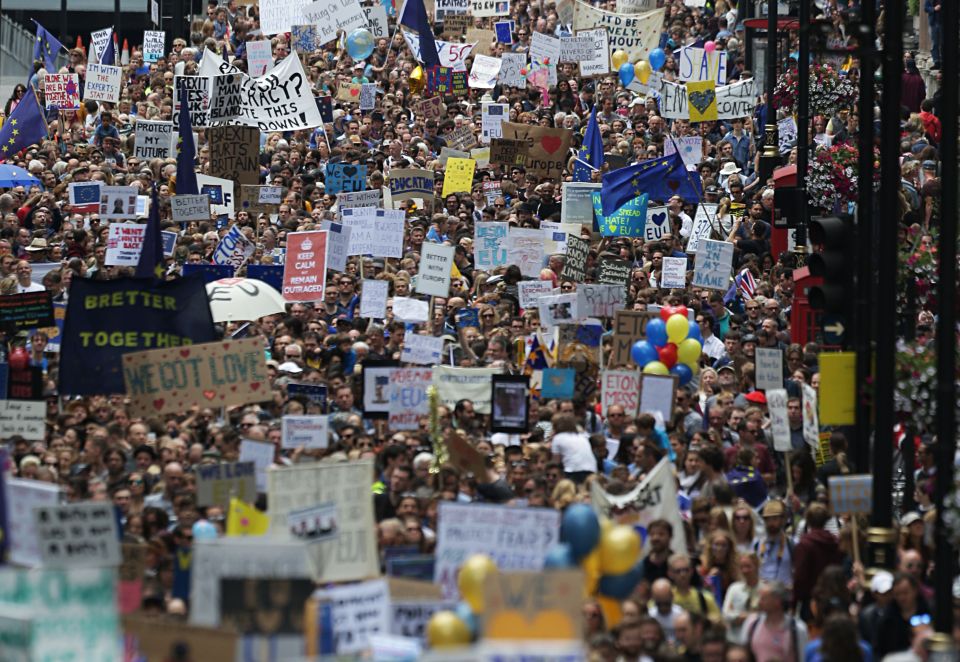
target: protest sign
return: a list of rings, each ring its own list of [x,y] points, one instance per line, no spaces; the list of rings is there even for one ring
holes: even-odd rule
[[[439,62],[444,71],[432,70],[433,75],[441,74],[441,78],[445,80],[447,85],[446,91],[450,91],[449,85],[453,85],[450,75],[454,72],[460,72],[462,76],[463,93],[466,93],[466,74],[464,61],[474,50],[475,42],[468,37],[466,43],[436,40]],[[400,30],[415,59],[421,60],[419,41],[418,35],[404,30]],[[489,51],[480,49],[478,52],[489,55]],[[430,89],[429,77],[432,71],[428,71],[428,89]]]
[[[294,51],[301,55],[308,55],[321,46],[319,42],[317,27],[313,25],[292,25],[290,30],[291,36],[290,40],[293,47]]]
[[[388,19],[385,5],[380,2],[376,2],[372,5],[363,7],[369,30],[373,35],[375,39],[384,38],[390,38]]]
[[[797,127],[796,122],[792,116],[777,120],[779,153],[783,154],[788,152],[796,145],[797,137]]]
[[[258,128],[247,126],[221,126],[207,129],[209,152],[209,173],[213,176],[234,181],[241,185],[257,185],[259,181],[259,142],[260,132]]]
[[[632,268],[629,261],[608,256],[602,256],[598,262],[598,271],[597,282],[612,285],[620,285],[625,291],[629,281]]]
[[[58,486],[34,480],[15,478],[5,478],[3,484],[6,509],[6,525],[3,538],[9,543],[9,562],[25,566],[32,567],[40,565],[42,557],[36,530],[33,512],[37,507],[55,506],[59,504],[61,492]]]
[[[553,291],[553,285],[551,281],[533,280],[517,282],[520,307],[525,309],[530,308],[537,307],[541,297],[551,295]]]
[[[561,174],[566,166],[568,152],[572,138],[572,131],[568,129],[545,127],[507,122],[503,122],[503,137],[526,140],[528,147],[525,163],[526,170],[542,177],[559,180]]]
[[[542,371],[542,380],[540,397],[543,399],[561,399],[568,400],[574,398],[575,386],[575,377],[576,371],[572,368],[547,368]]]
[[[485,55],[477,54],[474,59],[468,80],[469,87],[477,89],[492,89],[496,86],[501,65],[501,59]]]
[[[372,111],[376,106],[377,85],[372,83],[370,84],[361,84],[361,89],[359,99],[359,107],[361,111]]]
[[[443,101],[441,97],[429,97],[431,98],[419,100],[413,103],[413,108],[416,115],[422,115],[426,119],[438,119],[442,114]]]
[[[332,638],[329,652],[339,655],[353,654],[368,650],[368,637],[379,634],[389,634],[391,625],[391,604],[387,581],[380,579],[347,586],[335,587],[317,591],[314,598],[329,610],[329,616],[323,620],[330,622],[330,631],[324,633],[324,637]]]
[[[244,235],[239,226],[233,225],[222,238],[214,252],[212,261],[219,265],[230,265],[235,271],[240,268],[247,259],[255,251],[255,244]]]
[[[730,275],[732,267],[734,248],[733,243],[704,239],[699,242],[692,285],[696,287],[725,291],[729,288]]]
[[[206,343],[180,348],[158,349],[125,354],[123,358],[124,377],[131,410],[139,415],[157,415],[180,410],[192,403],[204,403],[208,406],[230,406],[257,402],[269,397],[269,385],[262,343],[259,337],[221,342]]]
[[[693,166],[697,166],[703,158],[702,136],[681,136],[679,137],[672,137],[668,140],[664,140],[664,156],[670,155],[679,151],[682,160],[687,167]]]
[[[276,34],[290,32],[292,25],[312,24],[317,22],[305,16],[305,8],[311,5],[311,0],[296,0],[292,1],[270,0],[259,2],[261,33],[268,36]]]
[[[69,200],[71,207],[71,211],[78,213],[86,213],[97,212],[100,207],[100,200],[101,182],[71,182],[68,189],[69,193]]]
[[[52,294],[49,290],[6,295],[0,298],[0,328],[12,334],[20,330],[55,326],[52,298]]]
[[[642,237],[645,230],[647,211],[647,205],[650,196],[646,193],[631,199],[625,203],[612,214],[604,216],[602,209],[602,199],[599,190],[591,193],[595,217],[602,236],[613,236]]]
[[[338,208],[381,207],[381,190],[365,190],[367,191],[341,192],[336,194]]]
[[[405,212],[401,210],[390,210],[370,208],[341,209],[341,221],[350,227],[349,255],[371,255],[375,257],[389,257],[400,258],[402,254],[404,235],[404,224]]]
[[[145,30],[143,34],[143,59],[145,63],[150,63],[157,62],[160,58],[164,57],[165,51],[165,31],[157,31]]]
[[[19,436],[29,441],[43,441],[46,433],[46,418],[47,406],[45,401],[36,402],[24,400],[0,400],[0,437],[8,439],[14,436]]]
[[[518,53],[509,52],[501,53],[501,67],[498,74],[498,78],[501,84],[508,87],[515,87],[519,89],[525,89],[527,81],[525,73],[520,72],[526,70],[527,54],[522,52]]]
[[[700,203],[697,208],[691,233],[687,243],[686,254],[697,254],[701,240],[711,239],[714,224],[716,217],[717,203]]]
[[[631,418],[637,415],[639,405],[640,385],[640,370],[604,370],[601,375],[601,397],[602,413],[605,418],[610,405],[622,406],[627,417]]]
[[[631,365],[632,361],[630,351],[633,344],[638,340],[646,338],[645,331],[648,322],[658,316],[656,313],[645,311],[637,311],[619,310],[615,312],[613,329],[614,333],[610,365],[614,367]]]
[[[220,626],[221,582],[222,578],[256,578],[305,579],[312,575],[307,545],[301,541],[278,539],[271,540],[269,545],[265,545],[261,537],[231,537],[194,541],[193,551],[190,594],[191,598],[190,624],[212,627]],[[303,467],[307,464],[283,470],[293,480],[297,480]],[[319,465],[309,465],[313,469]],[[284,510],[284,519],[288,510]]]
[[[426,627],[432,615],[438,611],[455,608],[455,604],[451,601],[435,600],[399,600],[391,596],[391,621],[390,630],[393,634],[414,639],[426,644]]]
[[[399,362],[389,360],[369,361],[364,362],[362,375],[363,381],[362,409],[366,418],[377,419],[385,419],[389,417],[392,393],[390,384],[393,370],[399,367]]]
[[[670,541],[671,550],[676,553],[686,553],[687,545],[683,519],[679,507],[676,481],[673,471],[673,466],[668,457],[663,457],[635,488],[624,494],[616,495],[606,492],[598,482],[591,485],[591,502],[599,516],[610,517],[613,510],[617,509],[621,512],[628,509],[636,514],[617,517],[617,521],[622,524],[638,525],[645,528],[656,519],[664,519],[672,524],[674,533]]]
[[[515,25],[515,21],[511,20],[505,20],[503,21],[498,21],[494,23],[494,30],[496,34],[496,39],[498,43],[509,45],[514,45],[513,34]]]
[[[434,195],[434,171],[412,168],[405,169],[391,169],[389,176],[389,185],[393,201],[405,200],[415,198],[432,199]]]
[[[616,311],[624,308],[626,301],[626,293],[623,287],[616,285],[580,283],[577,288],[577,311],[580,317],[613,317]]]
[[[105,264],[109,266],[131,266],[136,267],[139,261],[144,237],[146,230],[146,224],[124,223],[114,223],[109,226],[107,246],[105,260]]]
[[[491,139],[490,156],[490,162],[504,165],[509,167],[516,166],[523,166],[526,160],[528,149],[526,140],[498,138]]]
[[[249,74],[255,77],[263,76],[273,66],[272,45],[270,39],[266,40],[255,40],[247,41],[246,45],[248,58]]]
[[[485,144],[490,144],[491,140],[502,136],[502,121],[509,118],[509,109],[508,104],[492,103],[482,103],[481,126],[481,142]],[[493,83],[497,83],[495,77]]]
[[[457,576],[460,567],[468,556],[482,553],[491,557],[500,571],[526,570],[537,571],[542,569],[545,555],[549,548],[559,540],[559,512],[543,508],[524,508],[479,504],[459,504],[451,502],[441,502],[438,516],[435,582],[442,586],[444,598],[458,599]]]
[[[629,61],[634,62],[647,59],[651,50],[657,48],[664,20],[664,9],[656,9],[645,13],[621,14],[600,10],[578,0],[574,0],[574,14],[573,27],[576,32],[601,28],[609,32],[609,50],[624,50],[628,55]]]
[[[340,0],[334,3],[327,0],[319,0],[303,7],[302,15],[304,20],[295,22],[314,25],[318,26],[318,40],[321,46],[337,38],[338,30],[348,34],[354,30],[368,27],[367,16],[357,0]],[[272,34],[264,29],[265,34]],[[282,32],[287,30],[278,30]]]
[[[472,11],[471,13],[474,18],[485,17],[506,16],[510,16],[510,4],[509,0],[472,0]]]
[[[62,74],[58,73],[47,73],[44,79],[44,99],[46,107],[53,107],[63,110],[69,110],[78,109],[80,104],[79,74],[71,73]]]
[[[421,323],[427,321],[429,314],[429,305],[427,301],[408,297],[394,297],[393,302],[393,308],[394,318],[397,320],[410,323]]]
[[[137,204],[138,188],[126,186],[101,186],[100,193],[100,214],[103,219],[113,220],[132,219],[137,217]]]
[[[466,368],[436,365],[433,369],[433,384],[437,387],[440,398],[446,406],[452,409],[458,401],[464,398],[471,400],[477,413],[487,416],[491,410],[491,377],[502,372],[501,368]]]
[[[790,453],[793,449],[787,408],[788,396],[786,390],[782,388],[775,388],[764,391],[767,402],[767,409],[770,415],[774,451]]]
[[[616,9],[617,13],[624,14],[648,12],[657,8],[657,0],[617,0]]]
[[[450,158],[447,162],[441,196],[446,197],[452,193],[465,192],[471,191],[476,163],[473,159],[467,158]]]
[[[258,127],[262,131],[284,131],[313,128],[322,124],[322,119],[298,55],[292,52],[266,75],[256,78],[252,78],[224,60],[213,51],[206,51],[201,61],[200,76],[209,81],[210,77],[220,74],[241,74],[241,92],[242,104],[241,113],[237,120],[241,124]],[[175,127],[177,122],[175,113],[174,117]],[[194,115],[191,108],[191,120]]]
[[[173,92],[174,104],[172,119],[174,131],[179,131],[180,121],[180,112],[181,104],[187,104],[191,127],[195,128],[210,126],[209,106],[213,75],[218,72],[213,72],[209,77],[199,76],[175,75]]]
[[[361,291],[360,308],[359,317],[366,318],[382,319],[386,317],[386,308],[389,286],[388,280],[376,280],[364,279],[361,284]]]
[[[776,389],[783,388],[783,351],[779,348],[756,347],[755,356],[756,387],[761,390]]]
[[[568,235],[566,241],[566,259],[560,275],[562,279],[581,283],[586,280],[586,265],[590,250],[590,242],[574,235]]]
[[[840,514],[862,515],[871,514],[873,507],[872,503],[873,477],[870,473],[854,475],[830,476],[829,481],[830,503],[834,512]]]
[[[421,417],[429,414],[429,403],[426,390],[432,383],[432,370],[428,368],[396,368],[390,374],[390,385],[389,428],[401,430],[417,429]],[[428,364],[433,364],[439,362],[433,359],[422,362]],[[411,337],[405,337],[404,344],[405,348]],[[423,336],[411,335],[412,338],[427,338]],[[401,356],[401,360],[411,362],[408,358]]]
[[[543,265],[544,255],[543,238],[540,230],[531,228],[519,228],[511,225],[508,232],[507,243],[507,263],[519,267],[522,275],[538,279]]]
[[[254,464],[254,474],[257,491],[261,493],[266,490],[267,480],[266,476],[267,470],[273,463],[275,450],[272,443],[248,439],[241,439],[238,458],[243,464],[248,462]]]
[[[563,182],[561,193],[561,223],[579,223],[583,225],[592,225],[594,221],[594,214],[592,196],[593,191],[600,191],[601,183]]]
[[[752,116],[756,102],[753,79],[748,79],[739,82],[715,87],[715,104],[718,119],[727,120]],[[687,88],[682,84],[662,80],[660,91],[661,96],[660,103],[663,117],[667,119],[690,119],[689,101]]]
[[[441,148],[441,151],[439,157],[439,161],[442,168],[446,167],[447,163],[450,158],[470,158],[470,153],[460,150],[456,150],[446,146]]]
[[[471,9],[471,0],[436,0],[435,5],[435,17],[437,21],[443,21],[445,29],[448,20],[452,17],[456,17],[469,14]],[[462,31],[456,34],[459,36],[464,33]],[[463,26],[465,31],[466,25]]]
[[[498,374],[491,377],[491,431],[495,432],[516,433],[521,433],[527,429],[529,420],[529,401],[530,395],[529,380],[528,376]]]
[[[325,415],[283,415],[282,420],[282,448],[294,448],[303,447],[309,449],[323,449],[329,446],[329,433],[328,424],[329,418]]]
[[[584,574],[578,570],[552,570],[548,573],[538,572],[498,572],[484,583],[485,616],[483,626],[485,640],[507,640],[511,642],[527,639],[541,641],[558,640],[567,641],[581,638],[583,629],[582,606],[579,591],[584,583]]]
[[[686,258],[663,257],[662,263],[662,268],[659,286],[665,289],[681,289],[686,287],[686,266],[687,262]]]
[[[339,163],[328,163],[326,173],[326,192],[331,193],[339,193],[342,191],[361,191],[366,189],[367,166],[363,165],[354,165]]]
[[[142,120],[138,118],[135,125],[135,145],[134,156],[139,159],[165,159],[174,157],[173,132],[173,126],[172,122]]]
[[[554,86],[557,82],[557,66],[561,58],[562,43],[559,38],[541,32],[531,31],[529,47],[530,64],[535,67],[542,67],[547,69],[547,84]],[[536,79],[528,75],[528,78],[532,81]]]
[[[716,84],[711,80],[697,82],[691,81],[686,84],[689,104],[689,119],[692,124],[718,120],[718,114],[716,88]]]
[[[163,660],[169,655],[172,642],[182,643],[197,660],[211,660],[221,658],[225,660],[235,660],[238,643],[238,636],[235,632],[225,629],[200,628],[188,625],[181,620],[171,621],[137,615],[125,615],[122,620],[125,641],[128,645],[135,648],[135,654],[140,656],[132,659],[148,661]]]
[[[373,469],[372,461],[359,461],[350,463],[300,465],[271,470],[266,474],[271,536],[289,535],[288,516],[290,512],[322,504],[332,503],[336,505],[338,535],[333,538],[311,542],[308,549],[314,563],[313,578],[322,583],[349,581],[379,576],[379,563],[374,524],[373,499],[369,498],[369,478]]]
[[[35,528],[44,566],[51,567],[86,567],[119,566],[120,558],[118,522],[111,503],[97,502],[82,502],[63,505],[40,507],[34,510]]]
[[[401,355],[401,361],[422,365],[432,365],[440,362],[443,348],[444,339],[440,337],[428,336],[416,334],[407,334],[404,339]]]
[[[288,530],[293,537],[309,541],[316,540],[330,539],[338,535],[337,518],[337,505],[333,503],[328,503],[291,511],[288,515]]]
[[[222,462],[217,464],[199,464],[194,467],[194,471],[196,483],[197,502],[198,506],[209,506],[216,505],[227,508],[231,496],[247,503],[254,503],[257,498],[257,491],[254,462]]]
[[[473,52],[486,55],[491,55],[493,46],[496,40],[496,36],[494,30],[472,27],[467,30],[464,40],[467,44],[474,44]],[[467,57],[467,54],[462,57]]]
[[[282,294],[285,301],[318,301],[322,299],[325,286],[326,268],[327,233],[323,231],[292,232],[288,236],[288,243],[284,268],[284,276]]]
[[[84,100],[104,101],[112,103],[119,102],[121,87],[121,77],[122,71],[121,67],[95,63],[87,63],[84,91]]]
[[[450,148],[461,151],[465,151],[470,149],[478,143],[474,134],[472,124],[454,128],[449,132],[444,135],[444,140]]]
[[[589,77],[607,74],[610,70],[609,45],[609,37],[607,29],[603,28],[579,31],[576,35],[564,41],[565,56],[569,61],[579,63],[581,77]]]
[[[641,378],[641,388],[639,414],[648,413],[661,416],[663,421],[670,421],[672,417],[676,390],[678,386],[678,378],[674,375],[658,375],[644,373]]]
[[[209,104],[209,118],[211,122],[220,122],[234,119],[240,116],[242,109],[244,89],[243,82],[244,73],[227,73],[213,76],[211,84],[211,96]]]
[[[678,63],[678,80],[685,82],[696,82],[713,81],[717,87],[727,84],[727,53],[722,50],[707,51],[703,48],[695,47],[681,47]]]
[[[451,279],[451,271],[454,260],[455,247],[425,242],[422,246],[416,289],[418,293],[434,296],[445,297],[449,294]]]
[[[644,238],[646,242],[651,242],[660,241],[664,235],[670,233],[671,229],[669,219],[668,209],[665,207],[648,207],[644,229]]]
[[[819,442],[819,432],[818,393],[813,387],[807,384],[801,383],[802,397],[803,431],[804,441],[813,448],[816,448]]]
[[[208,195],[211,199],[211,214],[217,216],[225,215],[229,217],[233,216],[235,212],[234,181],[197,173],[197,179],[200,192]]]
[[[501,222],[476,222],[475,227],[475,234],[473,247],[475,263],[477,269],[489,270],[495,267],[507,264],[507,249],[509,224]]]
[[[170,197],[171,209],[174,222],[184,223],[190,221],[210,221],[210,199],[208,195],[201,194],[193,195],[178,194]]]
[[[324,221],[322,226],[326,233],[327,245],[326,268],[339,272],[345,271],[348,256],[351,228],[341,224],[332,223],[328,221]]]

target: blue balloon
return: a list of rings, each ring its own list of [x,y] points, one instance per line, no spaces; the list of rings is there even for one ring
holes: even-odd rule
[[[621,83],[625,86],[629,85],[634,78],[635,74],[634,69],[634,65],[627,62],[620,66],[618,73]]]
[[[659,318],[654,318],[647,324],[646,331],[647,341],[655,347],[662,348],[668,341],[666,326],[665,322]]]
[[[649,342],[645,340],[639,340],[631,347],[631,357],[636,364],[642,368],[648,363],[652,361],[659,360],[659,356],[655,347]]]
[[[687,338],[695,339],[703,345],[703,337],[699,325],[696,321],[689,321],[689,330]]]
[[[648,59],[651,67],[654,71],[659,71],[664,66],[666,59],[666,55],[663,49],[657,48],[650,52]]]
[[[681,363],[678,363],[670,369],[670,373],[679,377],[679,385],[683,386],[690,382],[693,376],[691,368],[685,364]]]
[[[547,569],[568,569],[576,566],[576,562],[573,555],[570,545],[566,543],[558,543],[549,549],[545,557],[544,566]]]
[[[192,527],[192,533],[195,540],[212,540],[218,538],[218,530],[213,524],[206,520],[198,520]]]
[[[581,503],[576,503],[567,507],[562,516],[560,538],[562,542],[568,543],[574,559],[578,562],[592,551],[598,543],[600,538],[600,525],[597,515],[591,506]]]
[[[346,39],[346,46],[348,53],[353,60],[358,61],[363,60],[370,56],[374,50],[375,44],[374,38],[371,32],[364,28],[360,28],[351,32]]]
[[[622,600],[629,597],[643,576],[642,567],[640,562],[630,570],[625,573],[618,575],[605,575],[600,578],[598,587],[601,595]]]
[[[465,601],[461,601],[455,608],[454,612],[467,626],[471,633],[471,637],[475,639],[478,634],[478,621],[469,604]]]

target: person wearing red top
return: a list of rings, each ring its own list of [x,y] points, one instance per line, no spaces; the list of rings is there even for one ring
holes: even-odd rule
[[[940,120],[933,112],[934,105],[932,100],[926,99],[921,104],[921,111],[919,115],[923,125],[924,131],[928,138],[938,145],[940,144],[942,133],[942,126]]]

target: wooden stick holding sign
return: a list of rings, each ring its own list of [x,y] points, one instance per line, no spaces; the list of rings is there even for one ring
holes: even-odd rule
[[[829,492],[831,505],[836,515],[849,514],[851,518],[851,527],[853,535],[854,555],[855,562],[860,562],[857,517],[862,514],[867,514],[871,512],[872,504],[872,488],[873,476],[869,474],[851,475],[833,476],[829,478]]]

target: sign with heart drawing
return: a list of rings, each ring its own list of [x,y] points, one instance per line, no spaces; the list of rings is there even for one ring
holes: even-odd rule
[[[545,572],[500,572],[484,583],[486,610],[484,621],[484,639],[529,640],[576,640],[582,637],[582,618],[579,613],[582,599],[583,574],[578,570],[556,570]]]
[[[150,416],[185,410],[195,404],[204,407],[234,406],[270,399],[269,383],[262,340],[257,337],[128,353],[123,356],[123,371],[127,394],[130,399],[131,414],[135,416]]]
[[[694,123],[710,121],[716,121],[718,117],[718,111],[715,81],[708,80],[697,82],[691,81],[687,83],[687,89],[689,105],[690,122]]]
[[[507,122],[502,122],[503,138],[524,140],[528,147],[525,159],[525,167],[527,171],[537,175],[559,181],[569,157],[568,153],[572,139],[572,131],[568,129],[544,127]]]
[[[359,83],[342,83],[338,88],[336,99],[340,101],[359,103],[362,89],[362,85]]]
[[[660,207],[648,207],[644,232],[644,237],[646,241],[657,241],[662,240],[663,236],[671,232],[668,210],[666,206]]]
[[[326,193],[354,192],[366,190],[367,165],[354,165],[339,163],[329,163],[326,169]]]

